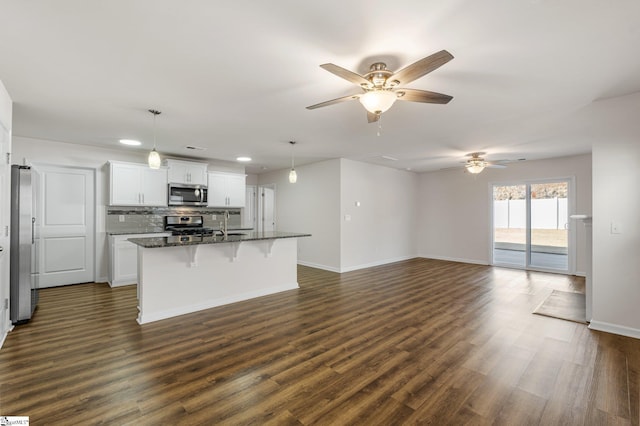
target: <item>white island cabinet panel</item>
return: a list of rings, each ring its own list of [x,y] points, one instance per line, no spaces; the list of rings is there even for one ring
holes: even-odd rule
[[[297,277],[297,238],[283,238],[274,240],[242,241],[238,247],[235,243],[221,244],[204,244],[196,246],[177,246],[158,248],[138,247],[139,305],[138,323],[142,324],[270,294],[298,288]],[[194,260],[192,250],[197,248]]]

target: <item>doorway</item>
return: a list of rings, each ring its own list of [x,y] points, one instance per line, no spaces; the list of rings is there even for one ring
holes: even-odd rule
[[[268,232],[276,230],[276,200],[275,196],[276,188],[275,184],[260,185],[258,189],[259,194],[258,207],[258,232]]]
[[[492,202],[492,265],[544,271],[566,273],[573,273],[574,265],[574,234],[569,222],[569,216],[573,210],[573,178],[505,184],[493,184],[491,192]]]

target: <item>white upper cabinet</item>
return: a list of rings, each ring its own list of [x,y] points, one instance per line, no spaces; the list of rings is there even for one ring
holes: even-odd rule
[[[169,183],[174,183],[198,185],[207,185],[207,170],[208,164],[188,161],[168,159],[164,161],[168,167],[169,173],[168,177]]]
[[[229,207],[240,208],[245,206],[246,189],[246,176],[241,174],[218,172],[212,172],[208,174],[208,207]]]
[[[168,199],[167,174],[167,168],[155,169],[151,169],[147,165],[121,162],[109,162],[110,182],[110,194],[109,205],[116,206],[167,206]]]

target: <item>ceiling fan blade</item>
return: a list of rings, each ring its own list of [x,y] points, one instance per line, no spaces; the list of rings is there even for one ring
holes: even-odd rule
[[[442,94],[435,92],[413,89],[409,89],[402,88],[395,90],[398,96],[398,100],[418,102],[428,103],[443,104],[447,104],[453,97],[448,95]]]
[[[397,82],[396,85],[405,84],[415,80],[431,72],[450,61],[453,57],[448,51],[442,50],[418,61],[400,70],[388,78],[388,83]]]
[[[487,168],[496,168],[498,169],[507,168],[507,166],[502,164],[498,164],[490,162],[487,162],[486,165]]]
[[[367,87],[371,87],[373,84],[362,76],[356,73],[330,63],[320,65],[320,67],[344,79],[357,85]]]
[[[307,105],[306,109],[314,109],[327,106],[346,101],[357,99],[360,97],[360,94],[353,94],[355,95],[350,95],[319,103],[314,105],[308,106]]]
[[[379,114],[372,113],[367,111],[367,115],[368,123],[371,123],[376,122],[379,120],[380,116]]]

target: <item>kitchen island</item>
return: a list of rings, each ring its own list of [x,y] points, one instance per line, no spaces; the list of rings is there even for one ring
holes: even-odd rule
[[[298,288],[297,277],[297,239],[311,235],[302,233],[244,231],[240,233],[230,233],[225,236],[176,236],[141,238],[133,238],[128,240],[138,246],[138,323],[142,324],[279,292]]]

